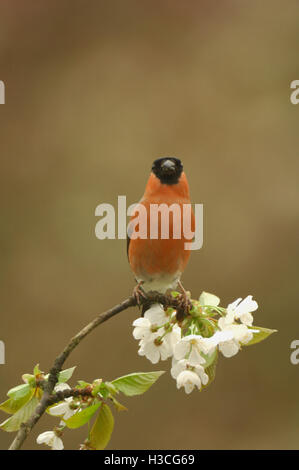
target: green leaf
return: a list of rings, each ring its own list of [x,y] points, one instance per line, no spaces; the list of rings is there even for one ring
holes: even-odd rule
[[[35,387],[36,383],[36,380],[34,375],[30,374],[24,374],[23,373],[22,378],[24,382],[29,384],[31,387]]]
[[[241,345],[248,346],[258,343],[262,341],[268,337],[272,334],[278,331],[276,330],[271,329],[255,326],[251,326],[253,327],[249,327],[249,329],[259,330],[260,331],[256,333],[255,331],[253,334],[253,338],[247,343],[245,343]]]
[[[9,432],[13,432],[19,430],[21,424],[27,421],[34,411],[39,402],[39,399],[35,396],[34,395],[31,399],[12,416],[2,423],[1,422],[0,428],[1,428],[5,431]]]
[[[26,402],[30,400],[30,398],[34,395],[35,391],[32,389],[30,389],[27,394],[22,397],[16,399],[10,398],[4,402],[0,404],[0,410],[1,410],[7,413],[12,414],[16,413],[22,406],[24,406]]]
[[[220,300],[216,295],[208,293],[203,291],[200,296],[199,299],[200,304],[204,306],[206,305],[211,306],[218,306],[220,302]]]
[[[216,375],[216,371],[217,361],[215,361],[206,369],[205,370],[205,371],[209,377],[209,382],[204,386],[206,387],[210,385],[214,380]]]
[[[37,364],[34,368],[33,372],[34,376],[36,376],[42,374],[42,371],[40,371],[39,366],[39,364]]]
[[[94,396],[94,397],[99,393],[101,388],[102,388],[102,380],[100,379],[98,379],[94,381],[92,385],[93,385],[92,396]]]
[[[209,367],[216,359],[217,361],[218,353],[216,348],[215,350],[211,355],[205,354],[201,352],[201,355],[205,360],[206,361],[204,365],[203,363],[203,366],[205,369]]]
[[[118,411],[127,411],[128,409],[123,405],[114,398],[116,397],[111,397],[111,399],[113,403],[117,410]]]
[[[215,332],[215,324],[210,320],[206,318],[202,318],[199,320],[200,332],[204,337],[211,337]]]
[[[172,297],[176,298],[177,297],[181,295],[180,292],[174,291],[171,292]]]
[[[31,390],[31,389],[30,385],[26,383],[27,384],[22,384],[17,386],[13,388],[8,391],[7,395],[15,400],[21,399],[22,398],[27,395]]]
[[[101,402],[98,402],[86,408],[81,411],[78,412],[68,419],[65,422],[68,428],[73,429],[80,427],[84,425],[90,420],[97,410],[101,405]]]
[[[110,394],[114,395],[118,393],[118,391],[117,387],[110,382],[106,381],[108,382],[103,383],[103,384],[107,389]],[[102,394],[102,391],[101,392]]]
[[[19,408],[18,406],[13,406],[19,402],[16,402],[10,398],[4,402],[3,401],[0,405],[0,410],[6,413],[10,414],[14,414]]]
[[[92,448],[96,450],[102,450],[106,447],[109,442],[114,426],[114,418],[111,411],[109,405],[103,404],[98,415],[96,420],[90,432],[89,442]]]
[[[165,371],[153,371],[155,372],[143,373],[134,373],[123,376],[112,381],[112,384],[121,392],[128,396],[140,395],[147,391]]]
[[[209,379],[208,383],[204,386],[202,387],[204,388],[208,387],[213,381],[215,379],[216,373],[216,369],[218,358],[218,352],[216,349],[214,360],[206,367],[205,368],[205,373],[208,375]]]
[[[61,371],[58,376],[58,383],[62,383],[66,382],[71,378],[76,367],[75,365],[74,367]]]
[[[101,397],[106,398],[110,395],[110,392],[107,386],[106,387],[106,383],[102,383],[100,386],[98,393],[100,393]],[[94,389],[93,392],[94,394]]]
[[[91,385],[91,384],[86,382],[82,380],[78,380],[77,383],[79,384],[75,387],[78,388],[86,388],[86,387]]]

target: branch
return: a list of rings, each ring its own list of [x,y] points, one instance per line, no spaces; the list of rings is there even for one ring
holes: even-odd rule
[[[132,306],[136,305],[136,301],[134,297],[129,297],[129,298],[107,311],[99,315],[91,322],[86,326],[75,336],[71,340],[59,356],[55,359],[54,364],[50,370],[49,374],[49,378],[47,383],[41,400],[33,413],[26,423],[22,423],[18,432],[9,449],[10,450],[16,450],[20,449],[29,434],[35,425],[44,413],[51,402],[52,397],[52,393],[57,382],[58,375],[61,370],[64,363],[70,354],[83,339],[99,325],[119,313]]]
[[[78,389],[73,388],[60,391],[56,392],[53,396],[52,394],[49,400],[48,406],[54,405],[54,404],[64,400],[71,397],[93,397],[92,393],[93,391],[91,386],[89,386],[84,388]]]
[[[73,337],[65,348],[57,358],[55,359],[54,364],[50,370],[48,380],[44,388],[44,392],[40,402],[31,416],[25,423],[22,423],[18,432],[9,449],[10,450],[20,450],[27,437],[37,422],[45,412],[49,405],[53,404],[53,395],[52,393],[58,380],[58,375],[61,370],[64,363],[74,349],[79,345],[81,341],[99,325],[121,312],[132,306],[137,306],[136,297],[132,296],[105,312],[99,315],[81,330],[77,335]],[[178,310],[182,308],[182,304],[181,299],[157,293],[151,293],[147,295],[146,299],[142,298],[140,300],[141,304],[150,302],[155,303],[160,303],[164,306],[171,306],[178,309]]]

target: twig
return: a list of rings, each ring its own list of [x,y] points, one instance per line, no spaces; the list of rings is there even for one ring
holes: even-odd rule
[[[64,400],[71,397],[90,397],[94,396],[92,394],[93,390],[91,386],[87,386],[87,387],[79,389],[72,388],[56,392],[53,396],[52,394],[49,400],[48,406],[50,406],[56,403]]]
[[[87,335],[93,331],[97,326],[130,307],[138,305],[135,297],[132,296],[105,312],[99,315],[91,322],[86,326],[75,336],[71,340],[59,356],[55,359],[54,364],[50,370],[48,380],[44,388],[44,392],[40,402],[31,416],[25,423],[22,423],[18,432],[9,449],[10,450],[20,450],[27,437],[35,425],[44,413],[49,405],[55,403],[52,392],[58,380],[58,375],[61,370],[64,363],[71,353]],[[142,303],[150,301],[160,303],[164,306],[171,306],[178,309],[181,308],[181,302],[179,298],[174,298],[170,296],[157,293],[149,293],[146,299],[140,299]]]

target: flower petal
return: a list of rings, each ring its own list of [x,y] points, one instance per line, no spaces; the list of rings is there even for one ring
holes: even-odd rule
[[[145,319],[149,320],[151,324],[153,324],[162,325],[168,321],[168,318],[164,310],[160,304],[154,304],[145,312],[144,317]]]
[[[55,436],[54,439],[52,447],[52,450],[63,450],[64,448],[63,441],[57,436]]]
[[[54,438],[55,437],[55,433],[52,431],[47,431],[42,433],[37,437],[36,441],[38,444],[42,444],[44,443],[48,445],[50,445],[50,444]]]
[[[229,358],[237,354],[239,350],[239,347],[237,343],[233,340],[225,342],[219,344],[219,349],[225,357]]]
[[[190,349],[190,345],[188,342],[184,341],[184,337],[182,340],[177,343],[174,347],[174,355],[175,359],[179,360],[184,359],[186,355],[189,351]]]
[[[49,414],[53,415],[54,416],[62,416],[68,411],[69,407],[68,403],[64,402],[63,402],[54,406],[49,409]]]

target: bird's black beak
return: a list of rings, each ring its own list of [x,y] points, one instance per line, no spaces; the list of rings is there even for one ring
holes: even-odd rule
[[[161,164],[162,171],[167,173],[171,173],[175,171],[175,164],[172,160],[168,159]]]

